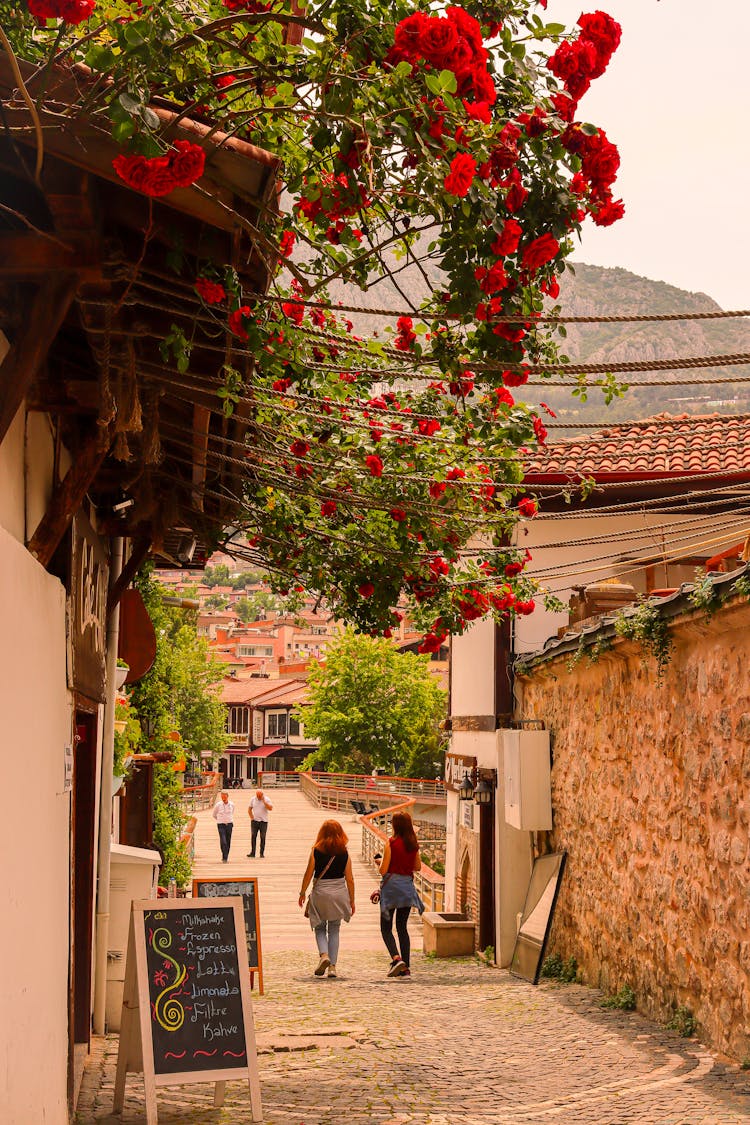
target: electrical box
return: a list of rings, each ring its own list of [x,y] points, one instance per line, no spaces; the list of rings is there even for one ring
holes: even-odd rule
[[[548,731],[524,730],[505,730],[501,732],[503,754],[505,793],[505,821],[514,828],[528,831],[547,830],[552,828],[550,743]]]

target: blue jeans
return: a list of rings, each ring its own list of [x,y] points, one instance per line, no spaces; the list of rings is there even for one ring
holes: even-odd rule
[[[318,950],[320,954],[327,954],[332,965],[336,965],[339,946],[340,931],[341,919],[325,921],[316,926],[314,931]]]
[[[233,823],[219,823],[217,824],[220,841],[221,853],[224,860],[228,859],[231,842]]]

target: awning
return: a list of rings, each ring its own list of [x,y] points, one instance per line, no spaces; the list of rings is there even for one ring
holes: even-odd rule
[[[281,744],[274,745],[266,744],[248,752],[248,757],[259,758],[263,758],[277,754],[282,748]]]

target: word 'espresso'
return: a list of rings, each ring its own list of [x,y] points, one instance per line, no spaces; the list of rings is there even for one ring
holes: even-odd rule
[[[200,1069],[208,1070],[247,1065],[235,918],[232,908],[218,907],[212,910],[154,911],[144,915],[150,1004],[156,1073]]]

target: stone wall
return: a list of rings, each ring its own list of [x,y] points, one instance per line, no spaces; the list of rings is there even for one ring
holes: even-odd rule
[[[543,718],[551,732],[553,752],[554,847],[568,850],[568,865],[558,903],[550,948],[577,959],[587,982],[615,993],[626,982],[635,990],[639,1010],[667,1022],[678,1005],[692,1010],[704,1041],[740,1060],[750,1055],[750,864],[748,856],[748,823],[750,819],[750,605],[739,597],[710,617],[694,611],[675,618],[671,627],[675,650],[660,682],[654,663],[635,642],[620,640],[593,665],[584,658],[571,670],[569,653],[546,660],[519,681],[523,717]]]

